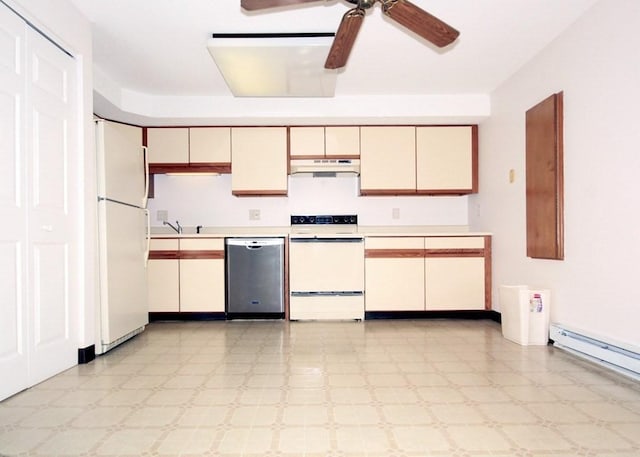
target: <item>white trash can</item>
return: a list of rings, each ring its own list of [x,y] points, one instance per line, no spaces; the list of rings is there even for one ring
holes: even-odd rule
[[[546,289],[531,289],[527,286],[521,285],[514,286],[499,286],[499,299],[503,337],[521,345],[547,345],[549,338],[549,321],[550,291]]]

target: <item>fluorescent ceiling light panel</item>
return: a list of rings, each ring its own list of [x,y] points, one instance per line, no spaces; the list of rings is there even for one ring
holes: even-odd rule
[[[337,71],[324,69],[324,65],[335,34],[328,33],[262,34],[215,34],[208,40],[207,47],[233,95],[238,97],[334,97]]]

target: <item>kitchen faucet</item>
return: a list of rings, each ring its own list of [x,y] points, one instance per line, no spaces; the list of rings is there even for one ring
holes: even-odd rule
[[[169,226],[179,234],[181,234],[183,229],[179,222],[179,221],[176,220],[175,224],[177,224],[175,226],[169,222],[165,220],[164,222],[163,220],[163,225],[167,225]]]

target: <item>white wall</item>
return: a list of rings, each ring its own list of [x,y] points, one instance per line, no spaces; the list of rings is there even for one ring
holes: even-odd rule
[[[92,43],[90,23],[66,0],[1,0],[72,55],[78,62],[78,79],[80,87],[79,108],[80,116],[79,143],[85,152],[80,169],[84,170],[83,176],[79,176],[76,185],[72,191],[79,204],[84,210],[82,217],[78,222],[82,235],[79,241],[81,261],[85,265],[81,270],[82,277],[76,281],[82,290],[77,292],[82,299],[81,303],[70,304],[79,312],[77,318],[78,330],[78,347],[83,348],[94,343],[95,335],[95,321],[97,301],[96,230],[95,147],[92,117],[93,110],[92,57]],[[75,192],[82,188],[85,192]]]
[[[638,228],[640,221],[640,165],[638,116],[640,104],[640,33],[640,3],[636,0],[601,0],[561,36],[492,94],[492,116],[480,125],[480,194],[469,199],[470,223],[473,229],[494,232],[493,246],[494,302],[500,284],[530,284],[550,288],[552,292],[551,320],[567,324],[607,337],[640,346],[640,299],[637,291],[640,251]],[[525,111],[553,93],[564,90],[565,261],[534,260],[526,257],[525,192]],[[515,170],[517,180],[509,185],[508,176],[510,168]]]
[[[157,210],[168,210],[169,221],[174,222],[177,218],[184,227],[205,226],[288,226],[290,214],[359,214],[359,225],[468,225],[468,197],[358,197],[358,178],[352,177],[321,178],[305,177],[289,178],[289,197],[234,197],[231,193],[231,175],[211,176],[171,176],[157,175],[155,179],[155,198],[149,200],[153,226],[163,225],[157,219]],[[249,209],[260,209],[260,221],[249,221]],[[399,210],[400,217],[394,220],[391,213],[395,207]]]

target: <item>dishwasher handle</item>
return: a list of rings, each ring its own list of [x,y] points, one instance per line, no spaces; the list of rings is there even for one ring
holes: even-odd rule
[[[244,247],[251,250],[258,250],[264,247],[271,246],[280,246],[284,245],[284,238],[277,237],[279,238],[227,238],[225,242],[227,246],[235,246]]]

